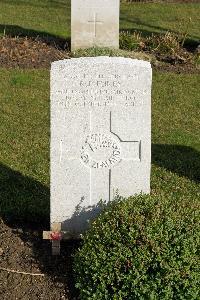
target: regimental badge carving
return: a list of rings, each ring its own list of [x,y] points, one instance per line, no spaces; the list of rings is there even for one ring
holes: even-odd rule
[[[84,144],[81,149],[81,159],[84,164],[89,167],[92,168],[98,169],[99,168],[111,168],[118,163],[121,159],[121,151],[120,142],[116,139],[118,138],[114,138],[110,135],[99,133],[93,133],[89,135],[88,135],[86,139]]]

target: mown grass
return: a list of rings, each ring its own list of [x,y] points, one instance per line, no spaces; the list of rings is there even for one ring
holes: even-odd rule
[[[121,29],[130,30],[136,30],[141,32],[144,36],[149,35],[153,33],[163,33],[167,31],[170,31],[182,34],[183,32],[188,32],[188,37],[194,40],[198,41],[200,37],[198,28],[200,24],[200,18],[198,12],[200,8],[200,4],[180,4],[170,3],[164,4],[152,3],[146,4],[137,3],[133,4],[127,4],[121,6],[121,14],[120,18],[121,24]]]
[[[66,38],[70,36],[70,0],[61,0],[0,0],[0,31],[2,35],[4,33],[13,35],[42,36],[58,37],[62,38]]]
[[[34,71],[0,70],[0,98],[1,106],[0,111],[1,115],[0,122],[0,212],[8,219],[16,219],[28,223],[42,221],[46,222],[49,218],[49,116],[49,78],[48,71]]]
[[[0,34],[5,33],[15,35],[42,36],[46,36],[66,38],[70,37],[70,0],[0,0]],[[153,33],[164,32],[168,30],[183,33],[188,30],[190,40],[197,41],[200,39],[199,31],[200,23],[199,9],[200,11],[200,4],[173,4],[137,3],[125,4],[121,4],[120,23],[120,30],[128,30],[132,31],[137,30],[141,31],[143,35],[150,35]],[[189,21],[191,17],[191,23]]]
[[[49,96],[49,71],[45,70],[0,70],[0,97],[1,101],[0,112],[1,116],[0,121],[0,214],[7,218],[28,221],[41,222],[49,218]],[[177,193],[187,196],[191,194],[199,198],[200,184],[200,149],[199,138],[200,126],[199,119],[200,107],[199,98],[200,94],[199,75],[188,75],[154,72],[153,80],[152,101],[152,175],[151,180],[152,194],[168,194],[174,193],[175,200]]]

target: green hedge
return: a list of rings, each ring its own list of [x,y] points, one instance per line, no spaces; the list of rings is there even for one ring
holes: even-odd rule
[[[139,196],[126,199],[119,198],[109,205],[93,223],[91,227],[85,235],[81,246],[75,255],[74,260],[74,269],[76,282],[76,286],[80,293],[80,299],[110,300],[157,299],[159,300],[164,299],[200,299],[199,290],[200,283],[199,262],[198,252],[200,237],[198,200],[192,197],[185,199],[181,197],[174,199],[173,194],[167,200],[165,196]]]

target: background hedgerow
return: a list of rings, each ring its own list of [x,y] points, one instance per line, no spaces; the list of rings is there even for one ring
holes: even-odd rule
[[[111,204],[101,214],[98,219],[94,221],[90,229],[84,237],[83,244],[76,253],[74,259],[74,267],[76,282],[76,286],[80,292],[80,299],[110,300],[114,299],[118,300],[149,299],[167,300],[172,299],[199,299],[199,283],[200,275],[199,270],[198,249],[200,240],[198,198],[190,196],[188,197],[179,197],[172,194],[167,198],[163,194],[155,196],[147,196],[141,195],[125,199],[119,198]]]

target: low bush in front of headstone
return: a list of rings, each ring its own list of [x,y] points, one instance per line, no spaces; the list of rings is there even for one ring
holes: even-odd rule
[[[108,206],[93,223],[88,231],[84,236],[82,245],[74,256],[74,267],[76,286],[80,293],[80,299],[84,299],[109,300],[114,299],[118,300],[147,299],[199,299],[199,281],[200,277],[199,270],[198,250],[200,240],[198,199],[191,195],[190,199],[176,196],[172,194],[167,197],[163,195],[146,196],[142,195],[125,199],[119,197]]]

